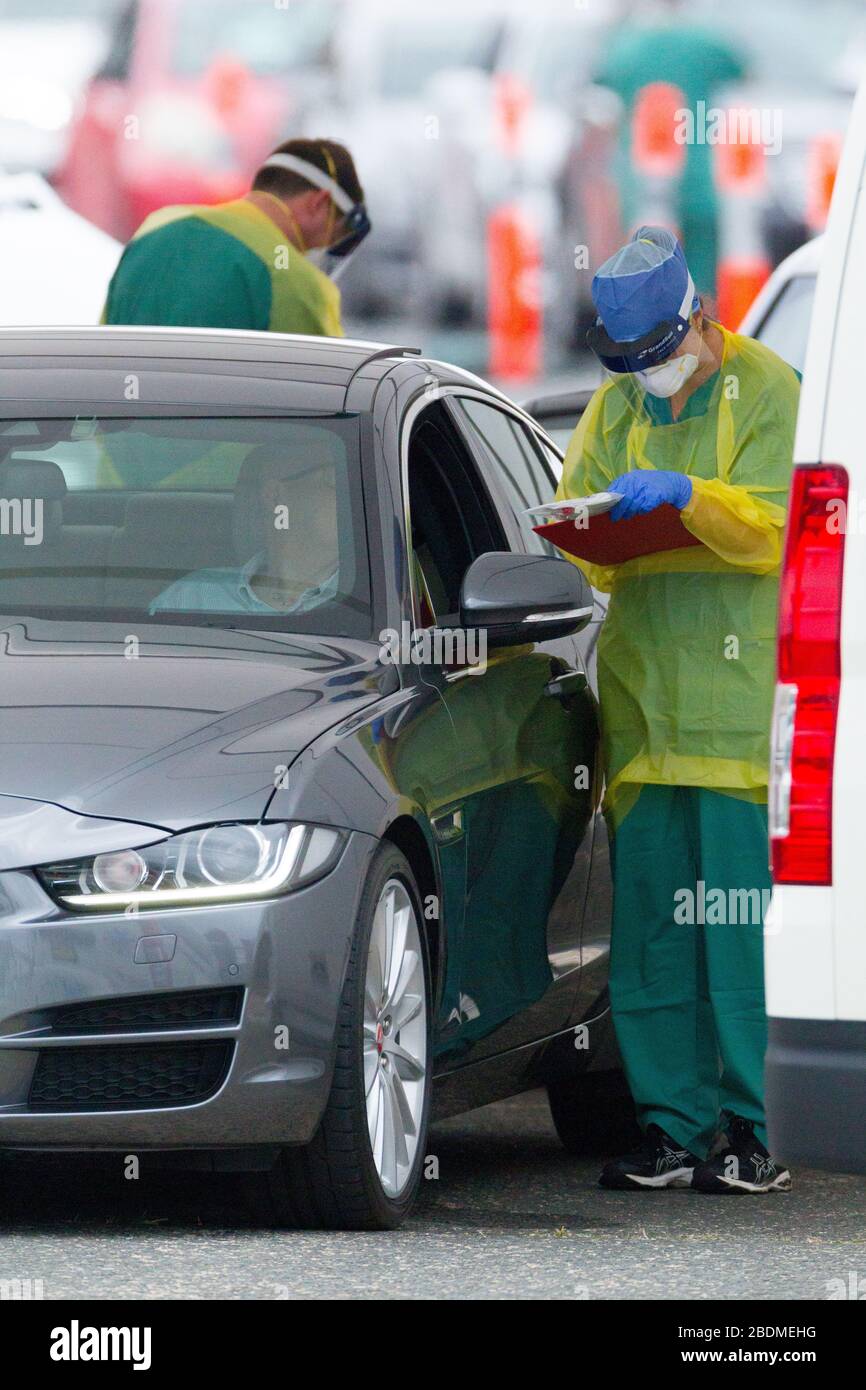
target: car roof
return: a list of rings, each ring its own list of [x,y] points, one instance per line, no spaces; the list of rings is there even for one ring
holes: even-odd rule
[[[138,326],[0,327],[0,415],[21,414],[23,402],[86,405],[124,415],[151,404],[160,414],[171,408],[293,412],[303,410],[331,412],[343,409],[349,384],[362,368],[373,371],[374,379],[389,372],[399,360],[418,355],[418,348],[362,340],[236,330]],[[127,395],[119,385],[130,376],[147,379]]]
[[[153,326],[88,325],[84,326],[29,327],[0,327],[0,355],[52,353],[60,350],[80,355],[122,355],[134,350],[138,355],[211,360],[223,359],[293,363],[329,363],[351,373],[373,356],[419,354],[421,349],[364,340],[229,329]]]
[[[423,384],[434,378],[440,385],[478,390],[520,411],[504,392],[465,369],[421,355],[421,348],[365,340],[226,329],[146,326],[87,326],[0,328],[0,418],[75,413],[125,416],[174,413],[209,414],[334,413],[350,408],[367,409],[379,381],[398,367],[416,371]],[[361,386],[347,408],[349,386]]]

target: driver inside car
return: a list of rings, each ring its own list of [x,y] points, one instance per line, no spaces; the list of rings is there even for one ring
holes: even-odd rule
[[[336,472],[332,462],[302,454],[294,457],[268,448],[255,449],[244,461],[235,488],[234,533],[236,553],[250,557],[238,567],[211,567],[197,570],[175,581],[151,602],[149,611],[193,611],[269,613],[307,611],[331,600],[337,592],[339,567]]]

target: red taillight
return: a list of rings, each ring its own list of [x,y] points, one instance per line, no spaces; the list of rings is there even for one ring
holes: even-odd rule
[[[840,641],[841,601],[849,477],[842,466],[809,466],[794,469],[780,595],[777,699],[774,719],[770,825],[774,878],[777,883],[826,884],[832,883],[832,797],[833,761],[840,679]]]

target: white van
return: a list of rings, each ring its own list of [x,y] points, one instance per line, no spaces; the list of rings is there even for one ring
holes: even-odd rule
[[[785,1158],[848,1171],[866,1172],[866,354],[863,333],[866,311],[866,87],[862,87],[854,108],[823,245],[808,343],[795,446],[795,461],[780,598],[778,670],[770,794],[770,829],[775,887],[764,938],[770,1039],[767,1060],[767,1102],[771,1149]]]

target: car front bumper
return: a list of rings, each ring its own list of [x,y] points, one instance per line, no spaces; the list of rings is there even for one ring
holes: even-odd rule
[[[785,1162],[797,1161],[836,1171],[866,1173],[866,1143],[862,1118],[866,1111],[866,1021],[769,1018],[769,1044],[766,1059],[766,1104],[771,1151]]]
[[[330,1089],[339,1005],[362,884],[377,841],[368,835],[352,834],[335,869],[309,888],[268,901],[123,915],[71,915],[57,910],[32,874],[17,870],[0,873],[0,1147],[92,1149],[230,1148],[308,1142],[318,1126]],[[128,1021],[129,1002],[156,997],[161,1009],[190,991],[201,997],[234,990],[238,1011],[227,1021],[176,1020],[143,1027]],[[180,1097],[194,1089],[186,1062],[206,1045],[226,1060],[205,1097],[189,1103],[169,1098],[176,1081]],[[139,1101],[142,1081],[155,1084],[158,1100]]]

